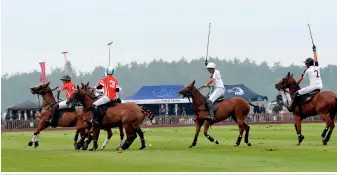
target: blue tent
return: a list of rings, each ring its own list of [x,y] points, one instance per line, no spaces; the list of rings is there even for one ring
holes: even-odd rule
[[[227,99],[233,97],[240,97],[245,99],[249,101],[262,101],[267,100],[268,102],[268,97],[266,96],[260,95],[254,92],[245,86],[246,85],[240,84],[236,84],[238,85],[225,85],[226,90],[225,95],[225,99]]]
[[[178,93],[184,86],[182,85],[160,85],[158,86],[142,86],[137,92],[123,100],[123,102],[134,102],[138,104],[153,104],[172,103],[189,103],[188,99],[182,99]]]

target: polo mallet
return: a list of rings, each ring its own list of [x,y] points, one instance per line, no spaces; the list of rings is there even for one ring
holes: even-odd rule
[[[210,33],[211,23],[209,23],[209,27],[208,36],[207,47],[206,52],[205,65],[206,67],[208,63],[208,53],[209,43]]]
[[[312,44],[314,47],[314,43],[311,30],[310,25],[310,21],[308,19],[307,23],[309,30],[311,38]]]
[[[60,53],[64,55],[65,63],[65,71],[67,75],[68,71],[66,65],[67,61],[66,54],[68,54],[68,52],[66,51],[64,51]]]
[[[109,44],[108,42],[109,50],[109,61],[108,65],[110,68],[110,51],[111,47],[109,46],[114,42],[110,42]]]

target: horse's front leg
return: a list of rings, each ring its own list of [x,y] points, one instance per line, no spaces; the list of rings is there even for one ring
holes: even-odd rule
[[[35,148],[39,146],[39,133],[46,128],[48,127],[45,124],[45,120],[43,119],[41,120],[40,120],[38,128],[36,130],[33,135],[31,140],[28,144],[28,146],[32,146],[34,142],[34,148]]]
[[[119,126],[120,138],[120,142],[116,149],[118,150],[121,146],[122,147],[123,142],[124,138],[124,135],[123,126],[121,123]]]
[[[201,127],[203,123],[204,122],[199,119],[197,119],[195,120],[196,128],[195,134],[192,144],[188,147],[191,148],[193,147],[196,146],[198,137],[200,132]]]
[[[111,138],[113,134],[111,128],[107,128],[106,132],[107,130],[107,137],[102,146],[102,150],[106,147],[109,142],[109,141]]]
[[[294,113],[295,121],[295,128],[297,133],[298,139],[298,145],[297,143],[298,147],[304,139],[304,137],[301,132],[301,121],[302,121],[301,117],[295,114]]]
[[[88,151],[96,151],[98,147],[98,142],[100,130],[100,128],[99,124],[93,124],[93,148]]]
[[[208,134],[208,130],[210,125],[210,121],[207,120],[204,127],[204,134],[207,139],[212,142],[216,142],[214,143],[219,144],[219,141],[215,139],[209,135]]]

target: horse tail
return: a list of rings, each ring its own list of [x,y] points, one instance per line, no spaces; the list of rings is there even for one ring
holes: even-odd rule
[[[146,109],[142,106],[141,105],[142,111],[142,113],[152,121],[154,119],[154,115],[150,110]]]
[[[250,106],[256,107],[257,105],[252,104],[252,103],[247,100],[247,102],[248,102]]]

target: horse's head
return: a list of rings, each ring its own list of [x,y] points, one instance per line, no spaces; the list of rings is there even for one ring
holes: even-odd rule
[[[192,81],[194,82],[190,83],[180,90],[179,93],[183,99],[184,98],[186,98],[184,97],[190,98],[194,96],[196,88],[195,89],[194,83],[195,85],[195,80]]]
[[[50,88],[49,86],[50,82],[48,82],[48,83],[40,85],[37,85],[30,88],[31,93],[34,94],[42,95],[52,90]]]
[[[275,87],[278,91],[288,89],[286,88],[291,88],[297,85],[297,83],[295,79],[293,78],[293,74],[290,74],[290,72],[287,72],[289,73],[276,84],[275,83]]]
[[[70,103],[76,100],[77,101],[81,102],[84,106],[88,107],[94,99],[94,93],[93,89],[89,87],[89,83],[88,82],[85,86],[83,83],[81,83],[82,85],[81,89],[78,85],[77,87],[67,101],[67,103]],[[88,101],[89,100],[91,101]]]

